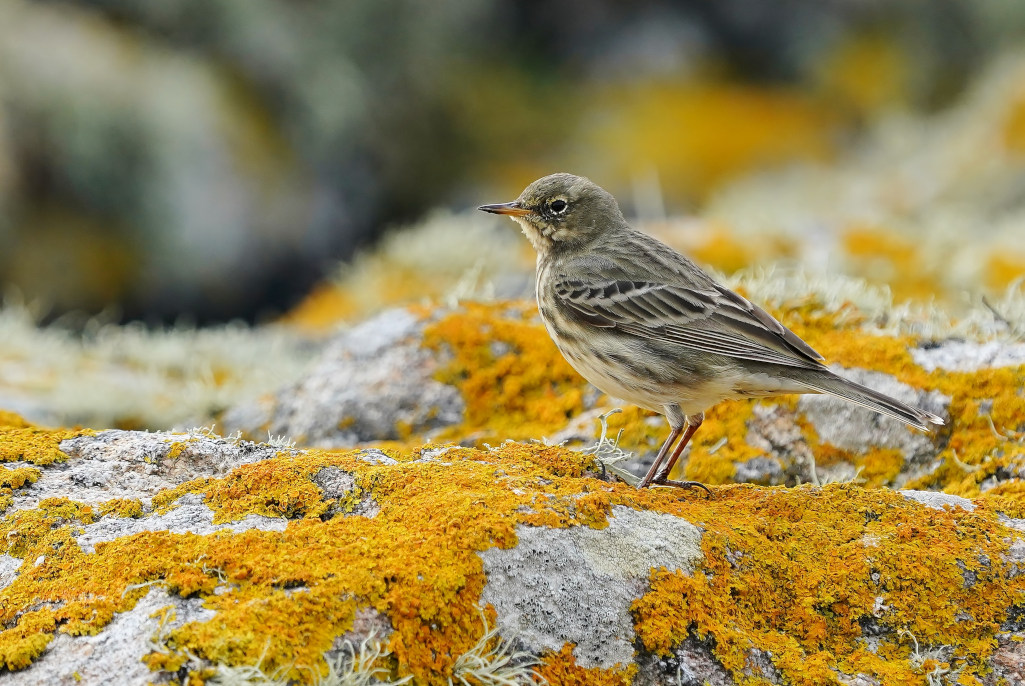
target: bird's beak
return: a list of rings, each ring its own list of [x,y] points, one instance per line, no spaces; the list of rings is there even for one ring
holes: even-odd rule
[[[508,202],[509,203],[482,205],[476,209],[490,213],[503,215],[516,216],[523,216],[533,213],[530,209],[524,208],[518,201]]]

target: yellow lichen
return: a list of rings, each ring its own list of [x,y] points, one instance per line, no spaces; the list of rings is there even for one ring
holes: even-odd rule
[[[32,426],[32,424],[16,413],[11,412],[0,409],[0,428],[27,428]]]
[[[547,435],[564,427],[568,420],[582,411],[585,382],[566,362],[536,318],[536,307],[531,303],[494,306],[470,303],[458,311],[430,324],[424,332],[424,345],[433,350],[450,353],[452,358],[436,378],[459,388],[467,404],[464,424],[444,430],[441,439],[475,437],[480,445],[486,440],[520,439]]]
[[[27,483],[35,483],[38,479],[40,475],[40,470],[36,468],[26,467],[21,467],[14,469],[9,469],[0,465],[0,492],[9,493],[11,489],[19,488],[23,486]]]
[[[98,509],[100,516],[113,516],[127,518],[138,518],[142,516],[144,512],[143,505],[139,499],[133,498],[120,498],[118,499],[112,499],[99,504]]]
[[[920,247],[913,241],[883,227],[864,226],[851,228],[843,238],[843,245],[856,273],[873,282],[885,284],[891,288],[896,300],[933,297],[945,287],[937,267],[928,264],[922,259]]]
[[[0,653],[10,665],[26,666],[57,631],[79,634],[99,632],[115,613],[130,609],[154,581],[180,596],[199,596],[217,616],[161,633],[161,647],[147,659],[152,668],[172,670],[187,652],[222,663],[285,670],[291,679],[308,680],[327,670],[321,656],[351,625],[358,609],[373,609],[387,617],[394,629],[387,647],[395,659],[393,676],[412,675],[425,684],[446,683],[458,656],[472,648],[485,629],[477,609],[485,580],[479,550],[516,544],[516,525],[605,527],[612,506],[623,505],[681,516],[702,527],[705,564],[691,575],[655,571],[651,591],[634,605],[638,636],[648,649],[665,653],[691,633],[714,637],[716,655],[741,683],[747,653],[752,647],[769,652],[777,669],[795,684],[835,670],[876,674],[883,680],[921,673],[908,660],[910,648],[895,637],[884,640],[879,656],[857,650],[861,618],[873,609],[876,596],[884,595],[890,613],[880,620],[894,630],[907,626],[922,642],[953,645],[958,666],[972,673],[990,651],[999,613],[1017,602],[1025,576],[1007,581],[1002,555],[1011,539],[996,519],[995,501],[984,501],[974,514],[932,511],[890,492],[849,487],[782,489],[719,487],[714,498],[691,497],[673,489],[638,490],[589,478],[598,469],[592,458],[559,447],[508,443],[490,452],[450,446],[441,459],[422,460],[422,451],[395,453],[397,465],[370,464],[353,452],[286,455],[238,468],[222,478],[198,480],[156,496],[155,505],[168,508],[184,492],[202,493],[220,521],[237,520],[250,513],[290,517],[285,531],[250,530],[207,535],[144,532],[96,545],[95,553],[85,555],[72,538],[81,526],[94,520],[92,508],[66,500],[52,500],[4,519],[0,532],[5,552],[34,561],[0,595]],[[371,496],[379,509],[373,518],[338,515],[311,479],[323,467],[335,467],[353,475],[352,501]],[[569,647],[547,656],[539,670],[553,684],[629,683],[636,669],[586,670],[575,664]],[[19,612],[44,604],[49,620]],[[973,620],[952,617],[953,607],[966,608]],[[974,587],[962,588],[964,569],[973,574]],[[922,591],[944,600],[934,607]]]
[[[1025,579],[1010,579],[1004,557],[1012,537],[990,510],[954,513],[926,508],[890,491],[836,485],[823,488],[773,489],[742,487],[717,490],[715,499],[678,500],[674,512],[703,526],[704,563],[693,573],[653,571],[651,590],[634,604],[635,629],[645,648],[664,655],[689,636],[712,640],[714,655],[739,683],[761,683],[744,675],[752,648],[766,652],[788,683],[814,685],[837,682],[837,672],[867,674],[885,684],[925,684],[925,666],[911,659],[911,648],[900,632],[909,630],[923,646],[950,646],[954,663],[967,675],[984,673],[1007,609],[1025,598]],[[865,622],[887,629],[874,652],[863,648]]]
[[[93,432],[82,430],[47,429],[28,424],[21,426],[16,424],[9,426],[0,425],[4,437],[0,444],[0,462],[24,461],[39,465],[44,465],[66,460],[67,456],[59,450],[59,444],[64,440]]]
[[[536,671],[547,683],[556,686],[575,684],[581,684],[589,686],[629,686],[633,683],[637,670],[636,664],[625,667],[618,666],[610,669],[594,668],[585,668],[578,665],[572,651],[574,646],[567,643],[559,652],[547,654],[543,659],[542,664]]]
[[[986,284],[992,291],[1002,291],[1014,283],[1025,279],[1025,253],[1018,251],[1002,251],[990,256],[984,271]]]
[[[911,481],[910,487],[939,489],[970,497],[980,496],[979,483],[1015,465],[1025,466],[1025,423],[1025,399],[1015,391],[1025,383],[1025,368],[983,369],[971,372],[926,371],[916,365],[909,350],[919,343],[914,337],[878,335],[862,329],[865,317],[851,306],[828,307],[813,299],[780,306],[772,312],[832,362],[886,373],[915,388],[934,390],[950,397],[950,425],[940,430],[940,467]],[[550,341],[531,303],[488,305],[473,304],[428,326],[425,345],[453,356],[437,378],[458,386],[466,403],[466,421],[443,432],[446,440],[485,442],[553,436],[585,408],[584,401],[593,390],[568,366]],[[721,484],[732,480],[736,465],[763,454],[745,441],[754,403],[748,402],[723,402],[711,408],[674,476]],[[821,444],[812,426],[801,420],[804,436],[817,461],[823,466],[848,461],[868,486],[892,485],[903,466],[899,454],[869,446],[857,454]],[[628,405],[622,413],[608,418],[609,436],[620,435],[620,448],[650,454],[657,451],[669,430],[663,417]],[[1014,488],[1002,485],[990,495],[1014,495]],[[784,398],[764,402],[787,405],[796,410],[795,400]],[[596,394],[592,402],[598,407],[609,405],[609,399]]]

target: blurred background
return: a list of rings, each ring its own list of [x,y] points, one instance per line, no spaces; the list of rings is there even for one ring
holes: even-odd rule
[[[407,278],[411,260],[446,259],[444,235],[493,235],[500,258],[527,248],[510,229],[460,214],[483,202],[511,200],[532,179],[557,170],[588,175],[620,197],[627,213],[724,272],[781,258],[835,267],[892,285],[897,296],[961,294],[967,286],[1000,290],[1025,273],[1025,74],[1020,49],[1025,28],[1025,4],[1013,0],[921,1],[577,0],[502,2],[495,0],[163,0],[0,1],[0,283],[7,298],[31,303],[45,321],[79,311],[114,321],[183,322],[267,321],[284,315],[314,326],[370,307],[337,285],[354,278],[370,284],[376,302],[417,298],[465,280],[468,269],[497,271],[486,250],[446,267],[449,279]],[[963,252],[965,240],[986,234],[986,253]],[[409,225],[428,226],[415,237],[400,232]]]

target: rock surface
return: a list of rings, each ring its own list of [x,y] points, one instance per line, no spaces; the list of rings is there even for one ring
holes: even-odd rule
[[[840,322],[830,306],[801,310],[785,308],[788,324],[825,354],[839,374],[954,422],[930,434],[910,429],[898,421],[830,396],[811,395],[719,404],[711,409],[693,443],[681,476],[707,483],[747,482],[772,485],[858,480],[872,486],[931,488],[981,472],[987,490],[1025,473],[1025,460],[1021,456],[1025,403],[1012,390],[1025,381],[1020,343],[1005,341],[924,340],[874,331],[849,314]],[[589,444],[599,436],[599,417],[622,402],[602,395],[570,369],[548,337],[531,303],[501,302],[409,311],[393,309],[336,336],[306,379],[259,401],[231,409],[221,419],[229,431],[240,430],[246,435],[286,434],[302,444],[329,447],[353,446],[370,441],[454,441],[477,448],[510,439]],[[619,465],[638,474],[647,467],[668,431],[664,418],[627,406],[624,413],[607,419],[608,438],[620,432],[619,447],[633,455]],[[1005,464],[993,461],[995,435],[1014,443]],[[959,476],[949,465],[969,465]],[[960,488],[969,495],[975,486],[966,482]]]
[[[309,682],[328,672],[362,671],[384,683],[410,676],[427,685],[472,677],[480,683],[528,683],[533,673],[554,684],[740,684],[758,675],[760,683],[921,684],[938,675],[958,673],[986,686],[1014,682],[1025,663],[1020,607],[1025,607],[1022,510],[1011,498],[988,494],[973,500],[937,493],[861,488],[852,484],[788,489],[737,486],[713,487],[713,497],[672,489],[638,490],[604,480],[594,458],[559,447],[509,443],[489,451],[456,447],[389,451],[295,451],[211,437],[112,431],[74,436],[37,430],[21,458],[41,470],[37,480],[17,486],[0,526],[0,651],[5,683],[136,684],[260,675]],[[163,481],[125,477],[152,463],[168,466],[183,464]],[[92,476],[77,495],[61,497],[68,472]],[[66,456],[54,463],[38,447],[47,436]],[[25,439],[24,429],[0,428],[4,445]]]
[[[463,401],[457,389],[433,379],[443,361],[422,347],[421,341],[426,322],[403,308],[385,312],[339,335],[327,346],[318,362],[301,381],[273,395],[232,409],[223,416],[222,422],[230,430],[240,429],[252,434],[290,435],[303,444],[329,447],[350,446],[364,441],[397,439],[401,431],[423,433],[437,427],[461,423],[463,415]]]

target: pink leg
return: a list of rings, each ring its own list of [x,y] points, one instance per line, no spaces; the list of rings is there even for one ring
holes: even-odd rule
[[[638,486],[638,488],[645,488],[651,483],[654,476],[665,459],[670,449],[682,432],[682,427],[674,428],[671,427],[671,432],[664,443],[650,468]]]
[[[711,496],[710,490],[703,484],[693,481],[674,481],[667,478],[678,459],[703,421],[703,413],[687,416],[687,426],[682,438],[676,447],[666,465],[651,482],[656,484],[673,486],[682,488],[697,487],[704,489]]]

